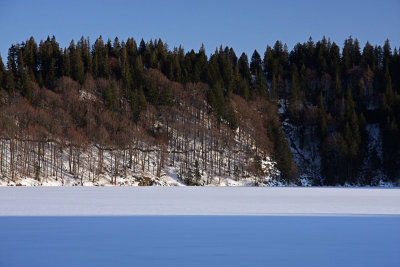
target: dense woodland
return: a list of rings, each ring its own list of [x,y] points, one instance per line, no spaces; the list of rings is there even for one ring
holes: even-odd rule
[[[228,176],[237,180],[252,176],[256,185],[263,183],[262,177],[270,176],[286,184],[298,184],[303,169],[295,162],[288,140],[283,130],[282,122],[293,126],[300,141],[310,139],[317,143],[320,165],[319,176],[310,178],[314,185],[374,185],[380,180],[396,182],[400,175],[400,55],[396,47],[393,52],[388,39],[382,47],[367,43],[362,50],[357,39],[346,38],[341,50],[337,44],[325,39],[298,44],[290,51],[278,40],[273,47],[267,46],[263,56],[255,50],[250,59],[244,52],[239,57],[231,47],[221,47],[208,57],[203,45],[197,53],[193,50],[185,52],[182,47],[170,49],[161,39],[138,43],[132,38],[122,42],[118,39],[105,41],[100,37],[92,44],[82,37],[76,44],[73,40],[67,48],[61,48],[54,37],[37,42],[32,37],[27,41],[10,47],[5,67],[0,58],[0,164],[1,180],[27,176],[39,179],[50,175],[62,180],[65,175],[73,175],[78,181],[84,178],[95,181],[105,171],[112,173],[111,183],[116,183],[116,178],[125,176],[128,169],[148,171],[159,177],[166,166],[177,166],[180,178],[188,185],[204,185],[216,176]],[[370,124],[378,125],[382,151],[371,152],[368,148],[371,141],[367,129]],[[277,172],[264,168],[261,164],[269,157],[275,161]]]

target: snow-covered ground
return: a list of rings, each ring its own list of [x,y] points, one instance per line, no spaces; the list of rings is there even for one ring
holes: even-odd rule
[[[33,172],[25,175],[21,175],[22,161],[17,161],[15,177],[12,178],[10,167],[10,141],[4,141],[4,159],[3,166],[0,171],[0,187],[5,186],[111,186],[115,184],[121,186],[139,186],[143,180],[149,180],[152,185],[163,186],[186,186],[184,179],[188,177],[184,170],[186,165],[181,152],[169,153],[164,167],[160,168],[159,175],[157,171],[157,164],[160,162],[158,148],[154,146],[147,147],[150,152],[136,162],[133,160],[132,166],[128,167],[129,159],[122,160],[122,156],[125,152],[114,150],[106,150],[102,152],[103,156],[102,171],[98,173],[97,165],[92,162],[99,162],[98,149],[94,144],[88,151],[79,153],[80,157],[80,171],[75,174],[71,168],[68,149],[61,155],[60,166],[55,167],[52,161],[51,150],[46,150],[44,156],[45,160],[37,173]],[[242,173],[239,169],[236,175],[231,152],[224,156],[215,151],[209,154],[221,156],[220,167],[221,171],[217,170],[218,163],[214,161],[213,169],[210,164],[201,160],[201,142],[194,140],[187,147],[193,147],[198,160],[200,175],[198,185],[207,186],[256,186],[274,186],[285,185],[279,179],[279,171],[274,160],[268,156],[261,157],[261,173],[256,177],[245,168]],[[194,176],[194,159],[188,164],[192,176]],[[119,154],[117,172],[115,166],[115,154]],[[235,144],[241,144],[242,140],[235,136]],[[183,142],[181,136],[175,136],[176,140]],[[17,157],[22,158],[22,154],[18,152]],[[169,150],[177,150],[171,146]],[[257,150],[253,145],[252,149]],[[253,162],[254,158],[248,161]]]
[[[107,187],[2,187],[0,191],[0,215],[7,216],[83,216],[120,215],[400,215],[400,189],[358,188],[298,188],[294,187],[278,188],[236,187]]]

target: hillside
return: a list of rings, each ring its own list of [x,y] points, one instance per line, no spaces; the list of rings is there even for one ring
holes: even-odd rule
[[[92,45],[84,37],[63,50],[53,37],[37,44],[33,38],[10,47],[6,67],[0,59],[0,185],[280,185],[394,185],[400,176],[400,133],[398,125],[400,118],[400,79],[400,57],[396,47],[392,53],[388,39],[383,47],[366,44],[362,52],[357,39],[346,39],[341,53],[336,44],[324,39],[315,43],[310,38],[309,42],[297,45],[289,52],[287,46],[277,41],[273,47],[267,46],[263,60],[256,50],[249,61],[245,52],[238,58],[232,48],[219,48],[208,59],[203,46],[198,52],[190,51],[185,53],[181,47],[171,50],[160,39],[137,45],[133,38],[120,42],[118,38],[104,42],[100,36]]]
[[[156,87],[166,89],[174,97],[169,105],[161,106],[146,105],[135,124],[131,116],[133,112],[128,103],[118,103],[118,109],[107,110],[101,92],[113,83],[103,79],[87,79],[82,86],[68,77],[61,77],[53,91],[45,88],[33,87],[33,106],[24,97],[18,97],[2,108],[3,138],[1,144],[1,170],[4,175],[1,184],[20,185],[105,185],[109,184],[132,185],[221,185],[254,185],[269,184],[278,178],[279,172],[270,156],[271,143],[263,126],[270,120],[277,119],[274,115],[266,117],[261,115],[260,109],[270,108],[272,114],[276,113],[273,106],[265,98],[247,102],[239,97],[232,97],[232,104],[236,110],[237,125],[234,130],[216,117],[207,103],[205,94],[209,89],[207,85],[199,83],[183,85],[171,82],[156,69],[145,70],[145,81],[154,82]],[[75,124],[79,124],[77,128],[71,128]]]

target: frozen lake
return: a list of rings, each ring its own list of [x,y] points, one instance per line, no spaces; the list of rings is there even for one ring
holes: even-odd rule
[[[34,217],[0,217],[0,266],[224,266],[400,266],[400,216],[354,216],[348,217],[332,216],[140,216],[90,217]]]
[[[112,187],[106,188],[68,187],[64,188],[38,187],[0,188],[0,266],[400,266],[400,189],[310,188],[219,188],[181,187],[177,188],[155,187],[142,188]]]

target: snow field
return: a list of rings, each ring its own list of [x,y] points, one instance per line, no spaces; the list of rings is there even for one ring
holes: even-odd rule
[[[356,188],[312,188],[280,187],[272,188],[240,187],[102,187],[2,187],[0,191],[0,216],[73,216],[140,215],[315,215],[327,215],[331,216],[340,215],[400,215],[400,189]]]

